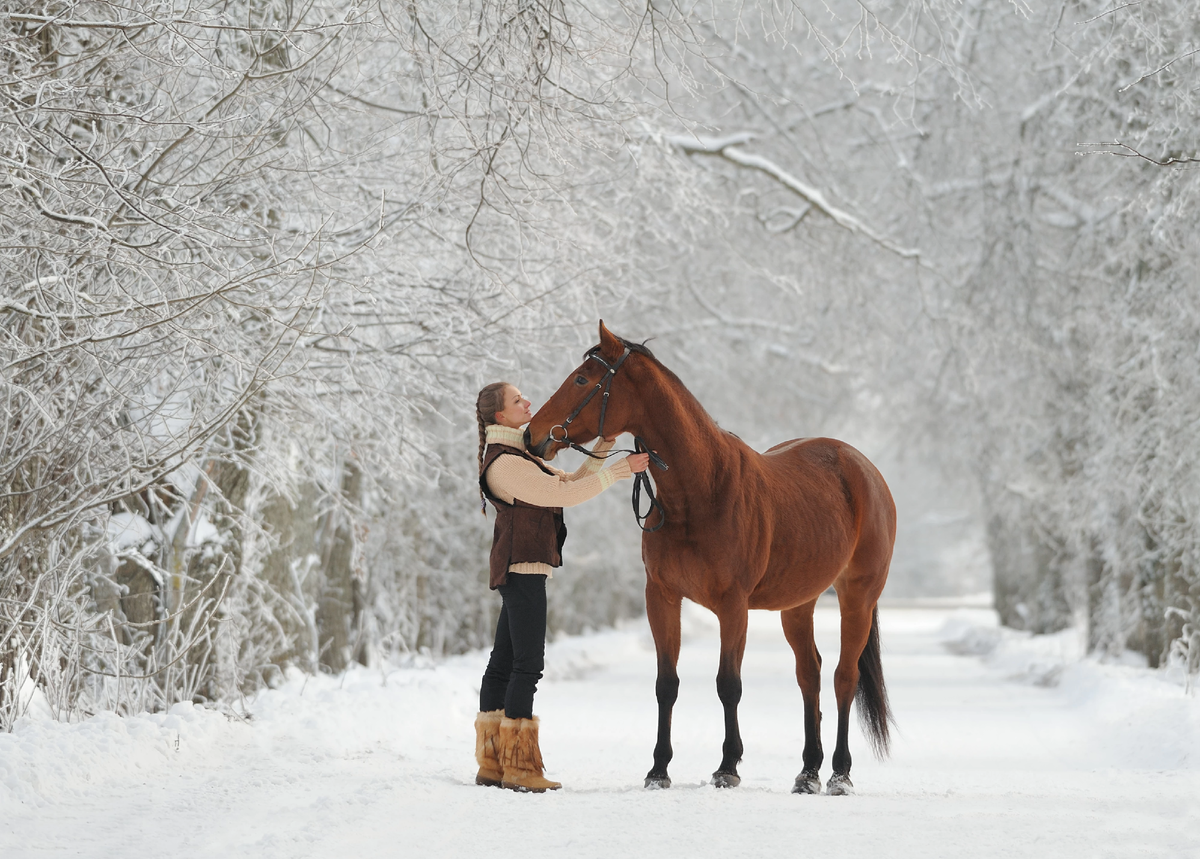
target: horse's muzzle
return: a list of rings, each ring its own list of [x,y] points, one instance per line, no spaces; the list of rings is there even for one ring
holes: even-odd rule
[[[527,426],[524,433],[524,441],[526,449],[539,458],[544,458],[547,450],[553,440],[551,436],[547,436],[543,441],[536,445],[533,445],[530,431]]]
[[[554,438],[553,432],[545,437],[542,441],[529,449],[538,457],[542,459],[552,458],[559,448],[555,446],[559,440]]]

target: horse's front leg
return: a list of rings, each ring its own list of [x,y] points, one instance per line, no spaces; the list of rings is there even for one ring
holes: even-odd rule
[[[720,661],[717,676],[717,692],[724,708],[725,726],[725,736],[722,761],[717,771],[713,773],[712,782],[716,787],[734,787],[741,783],[736,769],[742,758],[743,748],[738,721],[737,710],[742,695],[741,666],[745,648],[748,622],[748,610],[745,599],[728,601],[718,613],[720,626],[721,648]]]
[[[659,789],[671,787],[671,782],[666,769],[672,758],[671,731],[672,710],[678,696],[679,680],[677,669],[681,640],[680,620],[681,598],[679,594],[666,590],[648,580],[646,590],[647,613],[657,652],[657,670],[656,693],[659,711],[657,741],[654,751],[654,763],[645,780],[645,787]]]

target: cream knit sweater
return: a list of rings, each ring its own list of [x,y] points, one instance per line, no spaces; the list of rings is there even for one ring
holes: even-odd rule
[[[632,473],[626,460],[622,458],[605,469],[603,460],[588,458],[576,472],[568,473],[546,466],[553,474],[546,474],[532,462],[518,456],[502,456],[494,461],[487,471],[487,485],[493,495],[510,504],[516,499],[540,507],[571,507],[595,497],[617,481],[632,478]],[[523,430],[495,424],[486,428],[486,444],[503,444],[521,450],[525,450]],[[552,576],[552,566],[540,563],[513,563],[508,572]],[[596,453],[607,452],[614,444],[600,439],[591,450]]]

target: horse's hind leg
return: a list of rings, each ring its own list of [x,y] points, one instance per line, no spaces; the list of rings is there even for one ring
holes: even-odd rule
[[[850,713],[860,680],[860,658],[867,646],[874,622],[874,603],[855,598],[845,590],[838,591],[841,619],[841,642],[839,660],[834,677],[834,686],[838,712],[837,740],[832,760],[833,772],[826,790],[831,796],[851,793],[853,786],[849,778],[852,760],[848,745]]]
[[[678,695],[679,681],[677,670],[681,641],[680,615],[681,609],[681,598],[678,594],[665,591],[648,580],[646,590],[647,613],[657,652],[657,669],[656,694],[659,711],[657,740],[654,752],[654,765],[645,778],[645,788],[670,788],[671,781],[667,773],[667,767],[672,758],[671,731],[672,710]]]
[[[734,787],[741,783],[737,770],[737,764],[741,761],[743,748],[738,721],[737,710],[742,695],[741,666],[745,648],[748,623],[748,608],[744,600],[729,600],[718,612],[720,626],[721,652],[717,678],[717,690],[724,709],[725,723],[725,736],[722,761],[717,771],[713,773],[712,782],[716,787]]]
[[[803,755],[803,771],[795,779],[792,793],[809,794],[819,794],[821,790],[819,770],[823,760],[823,750],[820,734],[821,713],[819,704],[821,657],[816,646],[813,629],[813,616],[816,600],[780,613],[785,636],[795,655],[796,661],[796,679],[803,695],[805,740]]]

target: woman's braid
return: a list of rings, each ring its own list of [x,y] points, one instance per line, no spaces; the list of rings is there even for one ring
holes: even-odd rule
[[[479,435],[478,460],[479,471],[482,475],[482,466],[484,453],[486,442],[486,425],[484,421],[482,412],[477,403],[477,419]],[[482,488],[480,490],[481,512],[486,518],[486,500]]]
[[[483,469],[483,461],[486,444],[486,427],[495,423],[495,413],[504,409],[505,390],[511,385],[506,382],[495,382],[486,386],[478,393],[476,413],[479,437],[478,458],[478,465],[481,476]],[[486,500],[481,486],[480,492],[481,506],[481,512],[486,518]]]

